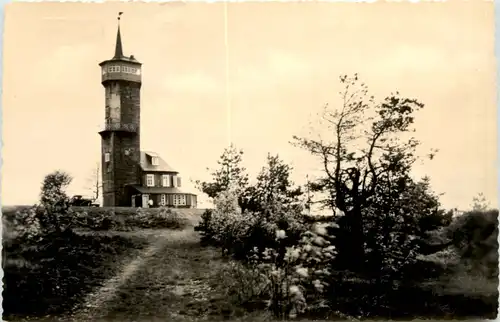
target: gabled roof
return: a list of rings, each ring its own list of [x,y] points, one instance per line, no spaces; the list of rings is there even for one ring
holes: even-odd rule
[[[140,156],[140,164],[141,168],[143,171],[154,172],[166,172],[179,173],[174,169],[161,158],[157,153],[148,151],[141,151]],[[157,157],[159,162],[158,166],[154,166],[151,162],[151,158],[153,157]]]

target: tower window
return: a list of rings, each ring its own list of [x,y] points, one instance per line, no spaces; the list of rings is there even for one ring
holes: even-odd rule
[[[157,157],[152,157],[152,165],[157,166],[159,165],[159,161]]]
[[[112,66],[108,67],[108,72],[120,72],[121,68],[120,66]]]
[[[105,153],[104,157],[105,161],[106,162],[110,162],[110,153]]]
[[[147,176],[146,180],[147,186],[151,187],[154,186],[154,175],[152,174],[147,174]]]

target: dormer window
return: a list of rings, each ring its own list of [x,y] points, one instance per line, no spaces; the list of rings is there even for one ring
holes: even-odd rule
[[[154,166],[158,166],[159,164],[159,162],[158,157],[152,157],[152,165]]]

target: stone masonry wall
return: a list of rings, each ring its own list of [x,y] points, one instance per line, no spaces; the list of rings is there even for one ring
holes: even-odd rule
[[[122,124],[134,124],[137,128],[137,133],[118,132],[110,131],[102,134],[102,160],[103,206],[130,206],[131,202],[130,197],[124,187],[128,184],[135,184],[139,183],[140,173],[140,108],[140,84],[122,81],[118,83],[114,82],[111,86],[119,85],[120,99],[120,120]],[[105,162],[105,152],[110,152],[110,162]]]

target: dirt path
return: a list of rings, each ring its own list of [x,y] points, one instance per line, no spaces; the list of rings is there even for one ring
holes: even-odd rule
[[[214,284],[219,281],[212,275],[217,271],[214,266],[221,262],[218,253],[211,249],[203,248],[199,245],[199,238],[192,228],[180,231],[165,230],[147,231],[140,232],[154,239],[152,243],[135,259],[125,264],[119,274],[109,280],[100,288],[87,296],[83,304],[71,318],[72,321],[123,321],[152,320],[175,321],[199,319],[211,315],[225,315],[220,310],[219,300],[223,300],[215,291]]]

